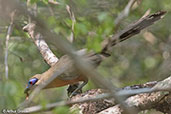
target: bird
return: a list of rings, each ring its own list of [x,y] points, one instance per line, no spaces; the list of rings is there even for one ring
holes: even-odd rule
[[[59,69],[66,69],[65,72],[64,72],[57,77],[51,82],[44,87],[43,89],[53,88],[60,87],[64,86],[69,85],[75,84],[79,82],[83,82],[73,91],[72,92],[69,96],[72,97],[78,91],[82,89],[88,82],[88,78],[77,69],[75,68],[74,63],[71,58],[67,55],[65,55],[61,57],[56,64],[43,73],[41,74],[37,74],[31,77],[28,82],[26,89],[25,88],[24,92],[27,96],[28,98],[29,94],[29,91],[31,91],[36,87],[43,83],[54,75],[55,71],[56,71]],[[93,66],[93,68],[95,68],[109,55],[102,53],[96,53],[92,51],[88,53],[86,53],[84,49],[77,53],[79,53],[79,55],[83,55],[87,61],[88,60]]]
[[[32,90],[37,86],[49,79],[53,76],[55,72],[60,70],[65,69],[65,72],[62,73],[58,76],[51,82],[44,87],[44,89],[50,88],[61,87],[67,85],[71,85],[81,81],[84,82],[77,87],[71,94],[70,96],[71,96],[87,84],[88,80],[88,78],[76,68],[73,61],[72,60],[68,55],[63,55],[56,64],[43,73],[41,74],[37,74],[31,77],[25,90],[24,91],[27,95],[28,97],[29,93],[28,92]],[[142,18],[141,18],[135,23],[130,24],[129,26],[121,31],[110,38],[107,39],[102,42],[102,50],[98,53],[91,51],[87,53],[85,51],[79,51],[79,55],[81,53],[81,56],[83,57],[91,63],[94,67],[95,68],[107,57],[111,56],[110,52],[111,48],[119,42],[123,41],[141,32],[141,30],[153,24],[157,21],[164,17],[164,14],[167,12],[165,11],[160,11]],[[83,53],[81,52],[85,52],[86,53]]]

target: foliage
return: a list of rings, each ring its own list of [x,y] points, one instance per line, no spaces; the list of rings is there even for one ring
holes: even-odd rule
[[[74,13],[76,20],[74,31],[75,38],[74,45],[77,49],[86,48],[99,52],[101,49],[101,41],[106,38],[121,30],[129,24],[140,18],[150,8],[152,13],[160,10],[164,10],[168,11],[166,17],[161,21],[150,27],[138,35],[116,46],[113,50],[112,56],[102,63],[98,70],[100,72],[107,78],[111,79],[114,84],[120,87],[132,84],[137,84],[153,80],[160,80],[169,75],[171,70],[170,67],[170,56],[171,50],[170,46],[171,32],[170,24],[171,16],[171,4],[170,0],[160,1],[162,0],[143,0],[141,4],[139,4],[132,9],[129,16],[120,24],[119,28],[115,28],[115,20],[117,16],[124,8],[127,4],[128,0],[82,0],[76,0],[72,1],[64,0],[59,0],[60,5],[54,5],[48,2],[48,0],[30,0],[31,4],[37,4],[38,8],[38,15],[48,24],[52,31],[62,35],[64,39],[69,36],[71,32],[72,21],[70,18],[68,13],[65,8],[66,4],[69,5]],[[28,80],[32,75],[46,71],[50,67],[45,62],[29,36],[21,30],[27,20],[27,19],[15,17],[20,26],[21,27],[14,27],[9,43],[8,51],[9,50],[8,60],[9,70],[9,80],[5,79],[4,61],[5,39],[7,28],[9,21],[5,20],[0,20],[0,47],[1,45],[0,52],[1,53],[0,60],[0,100],[0,110],[4,108],[9,109],[14,109],[26,98],[23,92]],[[36,101],[40,101],[42,105],[46,105],[47,103],[57,101],[66,97],[66,87],[58,88],[41,92],[41,97],[36,99]],[[65,107],[57,108],[52,112],[57,113],[68,113],[69,108]],[[51,48],[57,56],[61,55],[53,45],[49,44]],[[95,87],[91,81],[86,88],[87,89]],[[20,0],[26,4],[26,1]]]

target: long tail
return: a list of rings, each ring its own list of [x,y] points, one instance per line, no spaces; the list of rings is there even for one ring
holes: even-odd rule
[[[167,11],[161,11],[157,12],[153,14],[147,16],[139,19],[138,21],[129,25],[123,30],[116,34],[112,37],[107,39],[102,42],[102,51],[99,53],[105,56],[110,56],[111,51],[110,53],[110,51],[112,47],[118,43],[123,41],[141,32],[141,30],[142,30],[147,27],[153,24],[157,21],[164,17],[164,16],[166,12]]]

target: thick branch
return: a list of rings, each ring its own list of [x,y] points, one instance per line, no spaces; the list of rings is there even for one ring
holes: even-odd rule
[[[41,33],[37,32],[36,32],[35,28],[35,24],[34,23],[30,23],[24,27],[23,28],[24,31],[28,32],[30,36],[39,50],[42,56],[47,63],[51,66],[53,66],[58,60],[58,59],[50,49],[46,42],[44,41],[44,37]]]

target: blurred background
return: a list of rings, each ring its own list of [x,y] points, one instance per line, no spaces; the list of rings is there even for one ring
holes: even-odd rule
[[[117,25],[115,20],[124,9],[130,0],[58,0],[60,5],[50,3],[48,0],[30,0],[30,4],[37,4],[37,15],[43,19],[48,24],[50,29],[58,34],[62,34],[63,38],[67,38],[72,32],[72,21],[66,9],[66,5],[69,5],[75,16],[76,21],[74,31],[74,40],[73,45],[78,49],[86,48],[99,52],[101,49],[101,43],[104,39],[109,37],[123,29],[132,22],[134,22],[143,16],[148,9],[153,13],[162,10],[168,11],[167,12],[166,16],[158,22],[144,30],[139,34],[115,46],[112,51],[112,56],[105,60],[97,69],[103,76],[111,80],[113,84],[120,88],[126,86],[144,83],[150,81],[158,81],[168,77],[171,73],[171,26],[170,22],[171,18],[171,0],[137,0],[131,8],[128,16]],[[21,28],[28,23],[28,19],[21,15],[14,17],[17,24],[12,31],[9,41],[8,48],[8,65],[9,69],[8,80],[5,76],[5,67],[4,63],[6,43],[6,38],[8,27],[10,23],[10,17],[6,17],[2,14],[0,17],[0,110],[4,109],[14,109],[25,99],[24,90],[30,77],[38,73],[41,73],[45,71],[50,67],[43,59],[34,43],[27,33],[25,33]],[[35,99],[35,104],[45,105],[48,103],[59,101],[63,99],[67,99],[66,90],[67,87],[63,87],[47,90],[42,90],[37,99]],[[68,113],[68,107],[62,107],[54,109],[51,113]],[[49,44],[50,47],[57,57],[61,57],[63,55],[53,45]],[[95,88],[97,87],[90,81],[85,88],[84,86],[84,91]],[[23,4],[27,4],[26,0],[18,0]],[[148,111],[144,113],[153,113]]]

